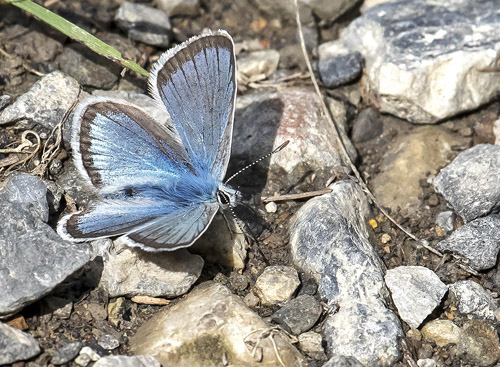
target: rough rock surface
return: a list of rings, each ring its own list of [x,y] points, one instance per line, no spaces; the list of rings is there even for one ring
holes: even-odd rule
[[[368,232],[366,226],[370,212],[367,200],[359,187],[350,181],[340,181],[330,186],[333,192],[310,200],[298,211],[290,230],[292,257],[297,266],[314,277],[318,282],[320,296],[328,299],[329,304],[339,306],[339,311],[329,316],[324,325],[329,351],[334,355],[357,358],[362,365],[389,365],[399,359],[398,337],[403,335],[398,318],[386,306],[385,296],[389,296],[383,279],[384,267],[368,240]]]
[[[500,146],[488,144],[479,144],[460,153],[450,164],[440,171],[439,175],[435,178],[434,183],[436,191],[443,195],[448,203],[465,221],[469,221],[492,212],[497,212],[500,208],[500,174]]]
[[[422,335],[424,340],[433,342],[437,345],[442,347],[451,344],[457,344],[460,339],[462,331],[459,326],[455,324],[450,320],[432,320],[425,324],[422,328]]]
[[[141,355],[137,356],[109,356],[101,358],[92,366],[94,367],[161,367],[160,363],[157,359],[152,356],[148,355]]]
[[[416,123],[432,123],[466,111],[472,110],[494,98],[500,89],[500,75],[496,73],[485,73],[480,70],[495,67],[498,61],[497,55],[500,49],[500,37],[497,31],[500,21],[500,15],[497,11],[498,3],[494,0],[489,0],[478,2],[474,0],[454,0],[443,2],[437,2],[433,0],[399,0],[380,4],[369,9],[351,23],[341,37],[346,46],[363,54],[366,62],[366,82],[373,95],[377,98],[382,112],[387,112]]]
[[[20,361],[28,359],[40,353],[40,348],[37,341],[30,335],[26,333],[0,322],[0,365],[9,365],[17,361]]]
[[[494,312],[498,309],[498,302],[479,284],[471,280],[462,280],[464,281],[459,281],[449,286],[451,301],[451,303],[455,305],[460,313],[477,318],[495,320]]]
[[[497,257],[500,250],[500,234],[498,230],[500,223],[500,215],[496,214],[481,218],[476,219],[464,225],[456,230],[444,240],[437,243],[436,248],[440,251],[450,252],[458,254],[462,256],[469,261],[469,265],[474,269],[478,271],[489,269],[496,265],[497,261]]]
[[[264,305],[270,305],[282,303],[290,299],[300,284],[300,282],[297,271],[294,268],[286,266],[276,265],[267,267],[261,275],[257,279],[255,283],[255,288]]]
[[[433,271],[425,267],[419,266],[401,266],[387,271],[385,278],[386,283],[392,294],[392,298],[398,310],[400,316],[411,328],[418,328],[425,319],[440,303],[448,288],[438,277]]]
[[[185,367],[200,366],[211,367],[220,366],[225,357],[229,366],[274,367],[280,365],[269,336],[264,335],[270,328],[261,318],[248,308],[239,297],[232,295],[229,289],[218,283],[207,282],[199,286],[186,297],[171,307],[157,314],[141,326],[130,341],[131,351],[136,354],[150,354],[157,358],[164,367]],[[300,367],[305,365],[305,361],[298,351],[282,336],[276,333],[273,337],[284,365],[288,367]],[[258,340],[260,359],[251,354]],[[185,332],[187,326],[191,332]]]

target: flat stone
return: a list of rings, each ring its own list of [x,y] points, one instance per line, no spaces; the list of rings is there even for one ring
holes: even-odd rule
[[[34,176],[20,175],[8,181],[5,189],[0,192],[0,217],[4,219],[0,221],[0,288],[5,291],[0,299],[0,315],[7,315],[17,312],[27,305],[43,297],[69,276],[87,263],[90,259],[90,247],[85,244],[76,244],[63,241],[49,225],[43,221],[43,214],[48,212],[47,202],[43,200],[48,191],[43,192],[43,182]],[[31,193],[28,184],[32,185]]]
[[[228,172],[228,176],[274,149],[287,140],[291,141],[286,148],[238,176],[233,181],[235,186],[252,187],[252,190],[262,191],[261,196],[273,195],[286,187],[293,186],[299,192],[322,188],[334,172],[344,174],[344,166],[339,151],[339,147],[335,140],[330,138],[334,133],[333,128],[323,115],[318,98],[314,91],[309,89],[290,88],[274,92],[260,90],[237,98],[231,160]],[[349,154],[352,158],[356,158],[356,151],[347,137],[343,134]],[[311,172],[316,176],[314,180],[307,179],[303,185],[296,183],[304,181],[304,177],[309,177]],[[345,106],[340,109],[345,113]]]
[[[290,228],[290,236],[291,252],[294,263],[305,272],[310,274],[318,283],[320,296],[327,299],[329,305],[338,305],[339,311],[330,315],[326,320],[323,327],[327,342],[328,350],[333,356],[364,365],[390,365],[399,359],[398,339],[403,333],[397,316],[387,308],[385,299],[388,298],[388,291],[383,280],[384,266],[369,242],[368,221],[371,216],[368,202],[361,189],[351,181],[340,181],[329,186],[333,192],[312,199],[299,209]]]
[[[382,159],[379,172],[372,180],[373,193],[384,207],[388,207],[395,211],[401,210],[409,212],[422,209],[422,201],[423,191],[419,181],[427,178],[429,174],[437,174],[439,168],[448,163],[448,156],[451,152],[451,147],[460,144],[461,140],[457,135],[440,126],[417,127],[408,134],[400,134],[387,150]]]
[[[169,45],[169,34],[171,27],[169,16],[164,12],[147,5],[134,3],[125,1],[121,4],[115,17],[115,21],[120,28],[128,33],[128,37],[134,40],[142,42],[153,46],[166,47]]]
[[[500,146],[488,144],[479,144],[460,153],[449,165],[442,169],[434,180],[434,184],[436,191],[442,195],[450,206],[466,221],[470,221],[479,217],[493,212],[497,212],[500,208],[500,187],[497,182],[500,182]]]
[[[159,361],[154,357],[149,355],[127,356],[123,356],[109,356],[101,358],[92,366],[95,367],[160,367],[161,365]]]
[[[460,255],[469,261],[468,264],[476,271],[486,270],[495,266],[497,262],[497,257],[500,250],[500,234],[498,230],[500,223],[500,215],[496,214],[481,218],[476,219],[464,225],[456,230],[444,240],[436,244],[436,248],[440,251],[454,253]]]
[[[494,365],[500,358],[500,346],[498,334],[492,324],[486,321],[480,320],[470,320],[465,323],[463,327],[463,332],[459,342],[457,345],[457,355],[461,361],[477,366],[483,366],[485,367]]]
[[[86,46],[78,43],[72,43],[65,46],[62,53],[56,59],[62,71],[75,79],[82,85],[97,88],[103,88],[110,89],[118,81],[119,75],[122,69],[120,65],[116,64],[108,59],[95,53]]]
[[[200,256],[190,254],[187,250],[183,250],[172,252],[147,252],[133,248],[129,248],[122,244],[115,242],[116,250],[104,259],[104,266],[101,276],[99,286],[106,290],[110,297],[143,295],[155,297],[175,297],[186,293],[199,277],[204,263]]]
[[[180,15],[189,16],[198,15],[200,8],[199,0],[159,0],[156,2],[158,7],[162,10],[169,16],[175,16]]]
[[[265,79],[277,70],[279,62],[280,55],[278,51],[271,49],[268,50],[254,51],[239,57],[238,56],[237,63],[238,78],[245,81],[257,81]]]
[[[341,38],[345,45],[352,50],[357,50],[364,56],[366,64],[366,82],[382,112],[387,112],[416,123],[432,123],[474,109],[492,100],[500,90],[500,75],[496,73],[485,73],[480,70],[496,65],[498,52],[500,48],[500,36],[497,31],[500,23],[500,15],[496,12],[498,5],[495,0],[478,2],[474,0],[456,0],[444,2],[437,2],[433,0],[399,0],[384,3],[370,8],[348,25]]]
[[[55,71],[42,77],[25,93],[17,98],[15,102],[5,108],[0,114],[0,125],[19,120],[26,119],[40,125],[51,129],[55,127],[62,119],[67,110],[71,107],[78,97],[80,87],[77,81],[71,77],[59,71]]]
[[[352,141],[356,143],[368,141],[377,137],[383,132],[383,126],[380,120],[378,112],[372,108],[365,108],[354,118],[351,136]]]
[[[259,316],[249,309],[239,297],[234,295],[221,283],[207,282],[202,284],[177,303],[170,307],[159,312],[142,325],[130,340],[130,347],[133,354],[152,354],[165,367],[188,367],[197,366],[212,367],[219,366],[225,358],[230,366],[273,367],[281,365],[275,352],[275,346],[285,367],[299,367],[305,365],[305,360],[297,350],[280,334],[273,334],[274,344],[266,333],[271,328]],[[258,351],[252,353],[258,341]],[[189,332],[185,332],[188,325]]]
[[[37,341],[30,335],[26,333],[0,322],[0,365],[4,365],[11,364],[18,361],[23,361],[32,358],[40,353],[40,348]]]
[[[479,284],[471,280],[463,280],[450,285],[449,288],[451,303],[455,306],[461,314],[468,315],[477,318],[495,320],[495,312],[499,307],[498,302]]]
[[[324,349],[322,345],[322,336],[318,333],[313,331],[309,331],[299,335],[298,337],[300,349],[304,352],[310,357],[314,359],[321,360],[326,360],[327,358]]]
[[[322,312],[322,308],[319,302],[312,296],[306,295],[302,295],[287,302],[277,311],[272,315],[271,320],[281,325],[288,331],[296,335],[301,334],[311,329],[318,320]]]
[[[77,342],[68,343],[56,351],[52,356],[51,363],[55,365],[60,365],[65,364],[71,361],[76,358],[82,348],[82,343],[77,341]]]
[[[258,296],[260,297],[263,304],[268,305],[279,304],[289,300],[295,292],[300,284],[300,282],[297,271],[291,267],[279,265],[266,267],[264,271],[257,279],[255,283],[255,289]]]
[[[457,344],[460,339],[462,332],[459,326],[458,326],[450,320],[433,320],[426,323],[422,328],[422,333],[424,340],[428,341],[433,342],[438,346],[443,347],[450,344]]]
[[[392,298],[401,318],[412,328],[418,328],[423,321],[440,303],[448,288],[431,269],[420,266],[399,266],[399,267],[388,270],[385,277],[385,281],[392,294]]]

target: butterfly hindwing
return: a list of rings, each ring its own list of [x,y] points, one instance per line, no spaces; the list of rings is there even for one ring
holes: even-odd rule
[[[236,91],[236,63],[232,38],[224,31],[218,31],[193,38],[182,44],[166,52],[153,67],[149,81],[150,91],[155,99],[166,107],[194,166],[201,166],[210,170],[218,179],[222,179],[227,168],[231,147]]]

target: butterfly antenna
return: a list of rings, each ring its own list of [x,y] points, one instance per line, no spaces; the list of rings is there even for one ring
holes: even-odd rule
[[[243,168],[238,171],[226,180],[225,183],[226,184],[238,175],[244,171],[258,163],[274,154],[279,152],[283,149],[288,145],[290,141],[288,140],[282,144],[271,152],[261,157]]]

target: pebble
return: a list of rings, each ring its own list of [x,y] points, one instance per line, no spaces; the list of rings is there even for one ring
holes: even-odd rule
[[[500,250],[500,234],[498,230],[500,223],[500,215],[495,214],[482,218],[476,219],[464,225],[456,230],[446,239],[436,244],[436,250],[458,254],[468,260],[468,265],[477,271],[486,270],[495,266],[497,262],[497,257]]]
[[[300,367],[306,364],[305,359],[288,340],[282,337],[279,333],[273,334],[272,339],[267,332],[271,330],[268,324],[246,306],[241,298],[233,294],[227,287],[215,282],[206,282],[197,287],[186,296],[170,307],[163,309],[139,327],[136,334],[130,339],[130,349],[133,354],[149,354],[157,358],[159,362],[166,366],[175,361],[176,366],[202,366],[221,365],[225,355],[229,360],[229,365],[236,364],[249,367],[261,367],[264,360],[266,366],[275,366]],[[258,352],[263,358],[252,358],[252,351],[258,341]],[[279,357],[275,354],[275,348],[279,349]],[[190,332],[185,333],[187,324]],[[278,358],[282,361],[281,365]]]
[[[330,41],[319,46],[319,64],[318,64],[320,76],[326,87],[331,88],[335,88],[355,80],[361,75],[363,59],[362,54],[356,51],[352,52],[343,46],[341,42],[337,41]]]
[[[194,16],[198,14],[200,10],[199,0],[157,0],[157,7],[164,11],[169,17],[181,15],[188,16]]]
[[[449,290],[451,302],[458,310],[462,314],[482,319],[495,320],[495,312],[499,307],[498,302],[479,284],[471,280],[463,280],[450,285]]]
[[[84,367],[88,365],[91,361],[98,361],[100,358],[99,354],[96,353],[93,349],[88,346],[84,346],[80,351],[79,356],[75,359],[75,363],[79,365]]]
[[[448,232],[449,232],[453,231],[454,227],[455,219],[455,214],[451,211],[445,211],[441,212],[437,215],[435,223],[441,228]]]
[[[115,21],[120,28],[127,32],[129,38],[154,46],[166,48],[169,44],[169,35],[171,28],[169,16],[164,12],[147,5],[129,2],[126,1],[121,4],[115,17]]]
[[[449,320],[431,320],[425,324],[422,328],[422,333],[424,340],[434,342],[438,347],[443,347],[450,344],[457,344],[461,337],[462,331],[453,321]]]
[[[116,250],[105,259],[99,285],[108,293],[110,297],[144,295],[154,297],[174,297],[182,295],[188,291],[200,275],[204,262],[200,256],[191,254],[185,250],[170,252],[147,252],[132,248],[129,248],[122,244],[115,242]]]
[[[296,335],[303,333],[311,329],[318,320],[322,312],[322,308],[319,302],[312,296],[306,295],[302,295],[287,302],[277,311],[272,315],[271,319],[282,326],[286,330]]]
[[[383,295],[388,293],[383,277],[385,268],[371,245],[367,226],[368,220],[372,217],[367,199],[362,190],[351,181],[346,180],[330,185],[332,192],[309,200],[296,213],[290,227],[290,241],[292,258],[296,266],[314,278],[319,286],[318,292],[321,298],[325,298],[330,306],[339,305],[339,311],[328,316],[322,328],[326,338],[328,351],[332,355],[348,360],[354,355],[362,365],[390,365],[396,362],[400,356],[398,340],[403,334],[399,320],[395,314],[386,307]]]
[[[32,358],[40,353],[40,348],[37,341],[29,334],[16,329],[1,322],[0,323],[0,365],[4,365],[11,364],[18,361],[23,361]]]
[[[268,77],[276,71],[279,63],[280,55],[278,51],[271,49],[267,50],[255,51],[239,56],[237,62],[238,79],[253,82],[266,79]]]
[[[496,211],[500,208],[500,186],[496,183],[500,182],[500,146],[488,144],[479,144],[460,153],[450,164],[440,171],[434,181],[435,190],[442,195],[450,206],[467,222]]]
[[[324,349],[322,345],[322,337],[319,333],[312,331],[307,332],[303,333],[298,336],[299,344],[300,349],[304,352],[310,357],[314,359],[321,360],[326,360],[327,358]]]
[[[299,286],[300,282],[297,271],[291,267],[279,265],[266,267],[264,271],[257,279],[255,283],[255,289],[263,304],[266,305],[270,305],[279,304],[289,300],[295,292]]]
[[[109,334],[104,335],[98,339],[98,345],[102,347],[103,349],[108,350],[113,350],[119,347],[120,343],[118,339],[113,336]]]
[[[446,2],[403,0],[397,0],[384,3],[369,9],[349,24],[341,35],[341,41],[352,51],[359,51],[366,60],[365,81],[381,111],[393,114],[414,123],[433,123],[476,108],[494,99],[500,89],[500,76],[494,73],[479,73],[476,71],[496,62],[497,53],[492,51],[500,41],[500,35],[495,30],[499,27],[500,17],[496,12],[498,4],[494,1],[487,1],[479,3],[473,0]]]
[[[276,213],[277,211],[277,204],[274,202],[270,202],[265,205],[265,209],[267,213]]]
[[[82,348],[82,343],[77,341],[77,342],[68,343],[56,351],[52,357],[51,363],[55,365],[60,365],[68,363],[76,358]]]
[[[457,345],[457,355],[461,361],[477,366],[493,366],[500,358],[500,346],[498,334],[494,327],[489,322],[481,320],[470,320],[465,323],[463,327],[463,332],[459,342]]]
[[[362,110],[358,113],[354,119],[351,134],[351,138],[354,143],[359,143],[371,140],[377,137],[382,134],[383,130],[383,126],[378,113],[375,109],[371,108],[367,108]]]
[[[418,328],[423,321],[440,303],[448,288],[431,269],[420,266],[399,266],[399,267],[388,270],[385,277],[386,283],[392,294],[392,298],[401,318],[412,328]]]
[[[434,360],[429,358],[427,359],[421,359],[417,360],[417,366],[420,367],[437,367],[437,362]]]
[[[51,129],[55,127],[62,119],[67,110],[71,107],[78,97],[80,87],[77,81],[71,77],[59,71],[55,71],[40,78],[30,89],[15,100],[15,102],[8,106],[0,112],[0,125],[21,119],[26,119],[40,125]]]
[[[116,356],[107,356],[99,359],[92,367],[160,367],[161,365],[159,361],[154,357],[149,355],[127,356],[118,355]]]

